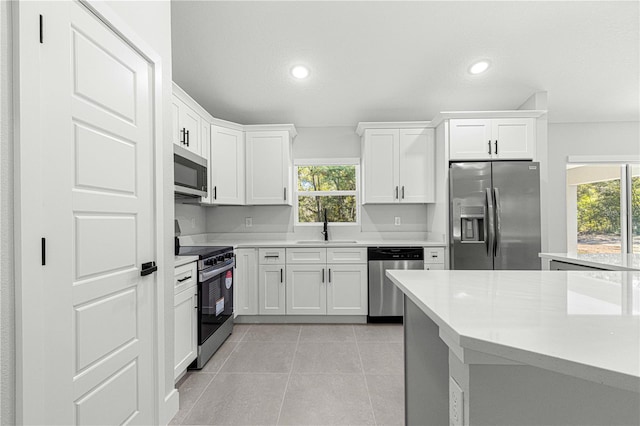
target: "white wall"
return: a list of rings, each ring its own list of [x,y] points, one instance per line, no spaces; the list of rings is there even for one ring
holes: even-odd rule
[[[566,206],[566,164],[567,156],[609,156],[620,155],[640,157],[640,122],[611,122],[609,123],[564,123],[549,124],[548,129],[548,207],[553,210],[549,215],[548,233],[549,241],[548,252],[567,252],[566,237],[567,233]]]
[[[284,238],[312,239],[321,238],[319,227],[295,227],[293,207],[285,206],[221,206],[213,208],[204,208],[206,213],[206,231],[210,233],[238,233],[245,237],[249,234],[269,234],[273,238],[277,234]],[[361,226],[337,226],[329,228],[330,238],[336,239],[347,238],[386,237],[390,238],[403,234],[403,238],[410,238],[414,233],[416,238],[424,238],[427,228],[427,205],[364,205],[361,210]],[[298,134],[293,143],[293,159],[334,158],[360,158],[360,138],[355,132],[355,127],[305,127],[297,129]],[[245,217],[251,217],[254,225],[250,228],[245,227]],[[394,225],[395,216],[401,216],[401,226]],[[193,210],[191,218],[198,221],[199,212]]]
[[[12,101],[11,8],[11,2],[1,1],[0,6],[0,260],[0,419],[0,424],[5,425],[15,424],[15,312],[14,308],[15,292],[15,283],[13,263],[14,258],[13,231],[13,156]]]
[[[175,204],[175,220],[177,220],[180,227],[182,237],[183,236],[206,233],[206,213],[207,209],[199,205],[176,203]]]

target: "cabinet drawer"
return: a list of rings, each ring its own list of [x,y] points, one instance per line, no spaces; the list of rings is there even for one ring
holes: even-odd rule
[[[327,249],[318,247],[316,248],[311,248],[308,247],[304,248],[290,248],[286,249],[286,260],[287,264],[322,264],[326,263],[327,257]]]
[[[327,248],[327,263],[341,263],[350,264],[367,263],[367,249],[359,247],[340,247],[338,248]]]
[[[175,268],[174,277],[174,295],[197,284],[197,262],[192,262]]]
[[[444,253],[444,248],[440,247],[424,247],[424,263],[441,264],[445,264]]]
[[[260,248],[258,254],[259,264],[266,264],[264,265],[273,264],[285,264],[285,248]]]

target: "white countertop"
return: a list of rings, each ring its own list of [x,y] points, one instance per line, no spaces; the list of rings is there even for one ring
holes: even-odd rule
[[[441,335],[445,333],[452,342],[460,347],[522,363],[624,389],[640,392],[640,273],[628,272],[496,271],[412,271],[387,271],[392,281],[439,326]]]
[[[174,264],[174,268],[177,267],[193,262],[198,261],[199,257],[194,255],[190,255],[188,256],[175,256]]]
[[[640,254],[604,253],[581,254],[575,253],[540,253],[539,257],[546,259],[555,260],[563,262],[592,267],[610,270],[623,271],[640,271]]]
[[[337,240],[325,242],[321,240],[314,241],[310,240],[302,240],[303,242],[292,240],[212,240],[214,241],[200,242],[189,244],[180,242],[182,245],[207,246],[232,246],[236,248],[276,247],[294,248],[307,247],[373,247],[408,246],[431,247],[444,247],[447,245],[442,242],[433,242],[421,240],[387,240],[383,241],[379,240]]]

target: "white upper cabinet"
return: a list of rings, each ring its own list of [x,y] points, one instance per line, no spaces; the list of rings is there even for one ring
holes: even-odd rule
[[[504,160],[535,159],[535,118],[496,118],[494,119],[451,119],[449,123],[450,160],[486,160],[497,159]]]
[[[180,99],[175,94],[172,98],[173,128],[173,142],[178,145],[198,155],[202,155],[200,137],[200,117],[197,112]]]
[[[246,159],[246,204],[251,205],[292,205],[291,173],[292,169],[291,137],[289,131],[279,130],[267,131],[247,131],[245,135],[247,152]]]
[[[209,190],[212,204],[221,205],[243,205],[245,201],[245,140],[243,131],[212,125],[211,130],[211,153],[209,170],[211,178]]]
[[[363,194],[363,203],[425,203],[434,202],[434,130],[427,128],[382,129],[374,128],[364,130],[362,148],[364,181]]]

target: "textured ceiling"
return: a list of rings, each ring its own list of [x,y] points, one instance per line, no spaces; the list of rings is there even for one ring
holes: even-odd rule
[[[216,117],[244,124],[291,123],[303,127],[326,126],[354,126],[360,121],[395,121],[430,120],[438,111],[515,109],[536,91],[548,91],[550,122],[617,121],[638,121],[640,92],[639,35],[640,10],[638,1],[575,1],[421,2],[342,1],[234,2],[172,0],[173,80]],[[311,70],[310,78],[296,82],[287,72],[295,64],[307,64]],[[489,59],[492,65],[488,72],[476,77],[466,71],[476,59]]]

